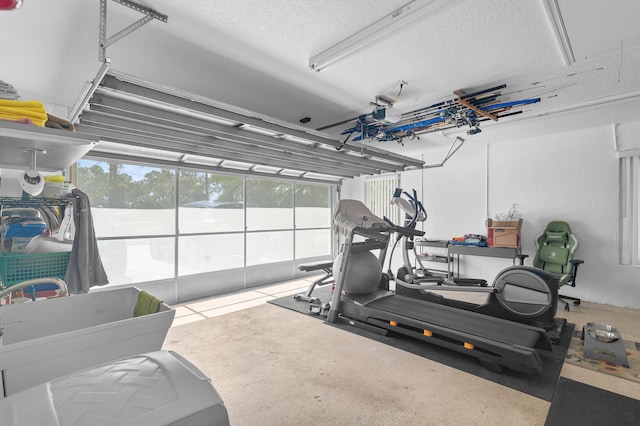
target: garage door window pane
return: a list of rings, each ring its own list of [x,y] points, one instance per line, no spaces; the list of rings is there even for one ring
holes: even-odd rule
[[[284,261],[289,261],[293,259],[293,231],[286,231],[284,232],[259,232],[247,234],[247,266],[279,262]]]
[[[179,181],[179,192],[180,196],[179,211],[179,230],[180,234],[191,233],[218,232],[232,232],[244,230],[244,214],[243,189],[244,181],[242,177],[218,175],[203,172],[181,171]]]
[[[247,197],[246,201],[247,209],[247,230],[251,231],[260,230],[289,229],[293,229],[293,184],[290,182],[278,181],[265,179],[247,178],[246,182],[247,188]]]
[[[210,235],[198,236],[179,236],[179,274],[181,276],[229,269],[242,268],[243,264],[244,249],[243,234],[237,234]]]
[[[312,230],[296,231],[296,239],[295,243],[296,259],[300,259],[321,256],[327,256],[331,255],[331,241],[332,235],[331,230],[323,229],[321,230]]]
[[[311,228],[330,227],[331,222],[330,187],[325,185],[296,184],[295,201],[295,213],[296,229],[305,228]]]
[[[96,235],[98,237],[138,236],[161,235],[173,232],[175,225],[175,174],[173,170],[152,167],[91,160],[82,160],[78,162],[77,175],[77,187],[88,195],[91,201],[92,213]]]
[[[135,283],[166,279],[174,277],[173,246],[173,238],[138,238],[132,239],[103,240],[98,242],[98,248],[104,268],[107,272],[109,280],[109,285],[115,285]],[[167,247],[166,257],[155,256],[153,249],[159,245]]]

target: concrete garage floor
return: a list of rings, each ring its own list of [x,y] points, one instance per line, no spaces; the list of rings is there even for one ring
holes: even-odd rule
[[[176,306],[176,319],[166,338],[164,349],[174,350],[187,358],[209,376],[227,406],[232,425],[454,425],[467,424],[490,425],[544,425],[551,403],[418,356],[328,325],[317,319],[266,303],[267,300],[302,292],[314,278],[308,278]],[[559,314],[580,329],[585,322],[598,322],[616,325],[626,340],[640,341],[640,311],[584,302],[581,306]],[[564,363],[561,373],[563,377],[640,400],[640,384]]]

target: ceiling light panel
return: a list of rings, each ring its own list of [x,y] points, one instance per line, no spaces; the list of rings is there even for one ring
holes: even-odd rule
[[[434,16],[458,4],[461,0],[414,0],[376,22],[326,50],[312,57],[309,62],[309,66],[313,70],[320,72],[334,65],[347,57],[364,49],[385,38],[393,36],[415,24]]]
[[[557,0],[543,0],[543,3],[548,16],[561,53],[565,63],[568,66],[575,62],[575,58],[559,6]]]

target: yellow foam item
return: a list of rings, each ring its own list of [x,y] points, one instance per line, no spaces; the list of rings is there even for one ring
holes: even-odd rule
[[[47,119],[47,115],[46,110],[42,109],[43,110],[38,110],[23,108],[17,108],[0,106],[0,113],[5,114],[11,114],[15,115],[22,116],[34,117],[40,119],[42,118]]]
[[[51,175],[49,176],[45,176],[45,182],[51,182],[60,183],[64,183],[65,179],[65,177],[61,175]]]
[[[46,110],[43,104],[39,101],[33,100],[27,101],[0,99],[0,118],[11,120],[29,119],[38,126],[43,128],[48,118]]]
[[[4,119],[12,121],[17,121],[22,119],[26,119],[30,120],[34,124],[43,128],[46,122],[46,119],[31,117],[23,115],[5,114],[0,111],[0,119]]]
[[[47,120],[48,119],[40,116],[31,115],[27,114],[20,114],[6,113],[0,110],[0,117],[7,119],[13,120],[26,119],[24,118],[29,119],[35,122],[44,124]]]
[[[44,105],[39,101],[33,100],[27,101],[0,99],[0,106],[14,107],[35,108],[40,108],[44,110]]]

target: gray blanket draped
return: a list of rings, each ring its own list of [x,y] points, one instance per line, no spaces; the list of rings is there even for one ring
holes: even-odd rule
[[[78,189],[73,189],[72,192],[74,200],[74,215],[75,235],[65,279],[69,293],[74,294],[87,293],[91,287],[105,285],[109,283],[107,276],[102,263],[98,249],[90,207],[90,202],[88,196]]]

